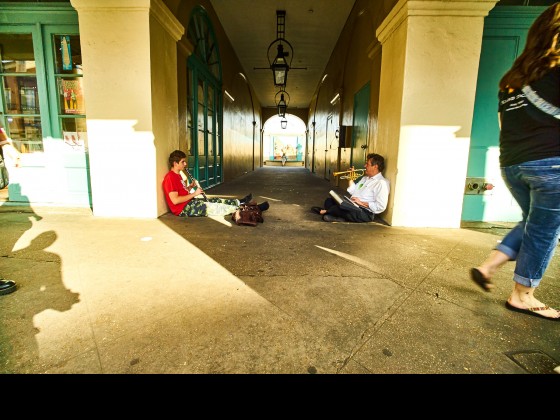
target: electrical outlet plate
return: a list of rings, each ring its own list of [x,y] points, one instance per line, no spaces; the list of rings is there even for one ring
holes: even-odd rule
[[[464,194],[469,195],[491,195],[493,190],[485,188],[488,184],[492,185],[490,181],[484,178],[468,177],[470,178],[466,178]]]

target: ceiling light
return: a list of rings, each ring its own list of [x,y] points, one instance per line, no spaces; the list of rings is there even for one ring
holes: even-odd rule
[[[230,93],[226,91],[228,90],[224,90],[225,95],[233,102],[235,101],[235,100],[231,94],[228,94]]]
[[[287,107],[290,100],[290,97],[288,93],[284,90],[279,90],[275,96],[275,101],[277,108],[279,117],[284,118],[286,114]],[[279,96],[279,101],[278,99]],[[287,97],[287,102],[286,100]]]
[[[254,67],[255,70],[260,69],[272,69],[274,85],[285,89],[287,82],[288,71],[295,68],[291,66],[294,51],[292,45],[284,38],[285,30],[285,22],[286,12],[282,10],[277,10],[277,38],[273,41],[270,44],[267,51],[267,57],[269,64],[269,68],[260,68]],[[273,58],[274,47],[276,47],[276,56]],[[296,68],[306,70],[307,68]]]
[[[290,67],[287,62],[286,58],[289,54],[288,52],[284,52],[284,46],[280,42],[277,46],[277,54],[274,60],[271,64],[271,69],[273,73],[274,85],[284,87],[287,82],[287,75]]]

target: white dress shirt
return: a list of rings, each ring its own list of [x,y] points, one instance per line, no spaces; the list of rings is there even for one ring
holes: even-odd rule
[[[389,182],[380,172],[372,177],[363,176],[357,183],[352,183],[347,190],[352,196],[358,198],[360,201],[367,202],[370,209],[376,214],[382,213],[386,209],[388,201],[388,197],[390,190]]]

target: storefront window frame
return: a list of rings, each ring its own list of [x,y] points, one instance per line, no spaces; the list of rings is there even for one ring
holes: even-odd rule
[[[2,12],[0,16],[0,33],[27,34],[32,35],[36,68],[37,86],[38,92],[42,135],[43,141],[47,138],[58,139],[62,140],[62,124],[58,110],[57,80],[54,59],[54,50],[52,35],[56,34],[79,35],[78,16],[76,11],[68,4],[59,3],[55,4],[20,3],[16,4],[4,2],[0,2],[0,8]],[[4,99],[3,94],[0,103],[2,114],[0,118],[2,125],[6,123],[5,119],[10,114],[4,114]],[[85,118],[85,114],[72,116],[72,118]]]

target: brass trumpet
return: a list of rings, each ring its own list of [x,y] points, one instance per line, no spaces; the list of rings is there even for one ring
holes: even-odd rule
[[[355,180],[360,177],[364,175],[365,169],[353,169],[355,170],[351,170],[339,172],[333,172],[333,176],[340,176],[340,179],[346,179]],[[343,174],[347,174],[348,175],[343,175]]]

